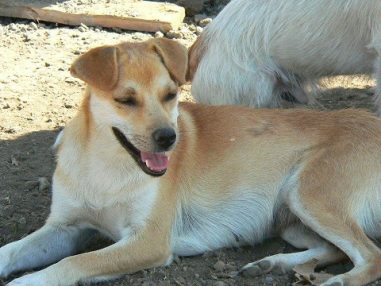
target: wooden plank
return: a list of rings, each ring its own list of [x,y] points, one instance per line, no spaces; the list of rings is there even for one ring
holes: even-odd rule
[[[27,1],[17,0],[15,1],[0,1],[0,16],[8,17],[32,19],[38,21],[43,21],[71,25],[79,25],[82,23],[88,26],[99,26],[111,28],[119,28],[129,30],[152,32],[160,31],[166,32],[172,29],[176,29],[182,22],[185,16],[185,9],[170,3],[141,1],[123,1],[123,3],[118,3],[106,1],[100,1],[96,4],[78,5],[70,5],[55,4],[55,5],[37,1]]]

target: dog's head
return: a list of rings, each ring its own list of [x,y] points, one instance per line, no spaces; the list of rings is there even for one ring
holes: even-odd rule
[[[174,147],[178,137],[177,122],[178,112],[177,101],[179,85],[184,84],[187,66],[187,49],[175,41],[164,39],[154,39],[141,43],[124,43],[113,46],[104,46],[92,49],[78,58],[72,65],[70,70],[72,75],[86,82],[90,90],[90,110],[96,124],[102,128],[109,128],[120,143],[135,160],[142,170],[151,176],[159,176],[164,174],[167,168],[169,159],[169,153]]]

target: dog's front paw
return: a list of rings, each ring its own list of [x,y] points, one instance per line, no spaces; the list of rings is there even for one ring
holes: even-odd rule
[[[48,280],[44,278],[44,276],[37,272],[35,273],[29,274],[16,279],[7,284],[6,286],[53,286]]]

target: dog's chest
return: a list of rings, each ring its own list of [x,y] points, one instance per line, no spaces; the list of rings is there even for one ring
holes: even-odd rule
[[[127,237],[132,233],[144,226],[154,207],[157,198],[158,186],[155,181],[141,182],[140,180],[132,181],[114,180],[110,180],[108,176],[98,176],[88,181],[86,177],[72,185],[73,188],[68,190],[67,186],[62,186],[59,180],[55,180],[53,200],[53,206],[57,215],[64,217],[87,228],[96,229],[110,238],[116,240]]]
[[[220,248],[250,244],[257,242],[270,235],[271,228],[273,221],[273,203],[268,199],[262,195],[250,191],[245,194],[241,194],[219,203],[211,204],[207,206],[199,203],[191,203],[183,206],[178,209],[176,220],[173,230],[172,243],[172,248],[175,255],[194,255]]]

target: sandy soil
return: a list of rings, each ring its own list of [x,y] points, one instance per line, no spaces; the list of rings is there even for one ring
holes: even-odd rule
[[[41,226],[48,215],[51,196],[50,182],[55,163],[50,147],[59,130],[73,117],[81,100],[83,84],[70,76],[68,69],[72,61],[80,54],[92,47],[124,41],[139,41],[152,38],[154,34],[129,32],[119,30],[95,28],[58,26],[53,24],[38,24],[28,21],[2,18],[0,22],[0,209],[0,246],[20,238],[32,232]],[[293,274],[281,275],[271,274],[256,278],[234,277],[229,275],[245,264],[270,254],[294,250],[279,240],[269,240],[257,246],[237,249],[222,250],[196,257],[177,259],[170,267],[153,269],[126,276],[118,280],[100,285],[211,285],[220,286],[227,285],[290,285],[294,281]],[[356,107],[373,108],[371,97],[373,93],[374,81],[368,77],[358,76],[354,77],[339,77],[325,80],[326,88],[321,93],[318,108],[333,109],[347,107]],[[187,23],[175,34],[179,41],[188,46],[192,43],[201,29],[192,23],[192,19],[187,19]],[[334,266],[325,270],[336,273],[349,269],[349,263]],[[209,16],[215,15],[221,7],[218,1],[212,1],[217,5],[208,7],[205,11]],[[108,244],[105,240],[99,238],[92,244],[95,248]],[[190,100],[189,86],[184,88],[183,100]]]

